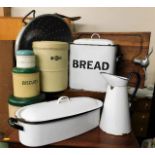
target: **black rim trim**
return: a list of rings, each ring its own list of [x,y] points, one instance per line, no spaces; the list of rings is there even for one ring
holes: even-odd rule
[[[116,45],[103,45],[91,44],[81,44],[71,43],[69,44],[76,45],[82,45],[95,46],[106,46],[113,47],[117,47],[119,45],[114,44]]]

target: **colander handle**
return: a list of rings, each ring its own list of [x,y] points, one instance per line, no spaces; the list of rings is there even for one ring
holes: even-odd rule
[[[28,19],[26,18],[32,14],[33,14],[33,20],[35,17],[36,11],[35,10],[31,10],[28,14],[26,14],[22,20],[22,21],[26,26],[27,24],[26,19]]]

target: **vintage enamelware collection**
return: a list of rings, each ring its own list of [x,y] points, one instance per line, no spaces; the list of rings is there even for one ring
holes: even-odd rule
[[[19,130],[19,139],[22,144],[33,147],[45,145],[56,142],[76,136],[86,132],[100,125],[101,130],[114,135],[121,135],[131,133],[127,88],[128,78],[115,76],[116,56],[118,51],[117,46],[112,40],[106,39],[101,39],[99,35],[95,33],[90,39],[77,39],[72,42],[72,35],[65,22],[59,17],[50,14],[39,16],[28,23],[20,33],[16,41],[16,68],[13,68],[13,95],[9,99],[9,114],[10,112],[9,125]],[[100,122],[100,112],[103,105],[103,102],[97,99],[89,97],[71,97],[63,96],[56,100],[46,102],[44,95],[39,92],[41,91],[47,93],[55,93],[63,91],[69,87],[72,89],[93,91],[98,92],[107,92]],[[97,35],[97,39],[93,38]]]

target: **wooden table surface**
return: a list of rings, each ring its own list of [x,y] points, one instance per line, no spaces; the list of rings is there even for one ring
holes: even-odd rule
[[[94,129],[90,131],[79,136],[74,137],[63,141],[52,144],[43,147],[74,147],[78,148],[85,147],[85,148],[92,147],[99,147],[103,148],[112,147],[117,147],[121,148],[123,147],[127,148],[139,147],[138,143],[136,139],[133,134],[134,133],[127,134],[129,135],[120,136],[116,136],[110,135],[105,133],[97,127],[97,128]],[[11,143],[10,147],[26,147],[22,145],[21,145],[18,138],[18,131],[10,127],[7,122],[8,121],[8,117],[7,114],[0,114],[0,132],[3,132],[4,134],[5,139],[3,138],[0,139],[0,141],[7,142]]]

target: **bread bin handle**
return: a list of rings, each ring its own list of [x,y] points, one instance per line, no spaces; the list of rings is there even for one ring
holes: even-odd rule
[[[91,40],[92,38],[93,40],[94,36],[97,36],[99,40],[100,38],[101,40],[101,38],[99,33],[94,33],[91,35]]]
[[[11,118],[13,117],[9,118],[8,122],[10,126],[16,129],[24,131],[23,130],[25,129],[23,127],[16,123],[19,121],[15,118]]]
[[[57,103],[59,104],[66,103],[70,103],[70,100],[68,96],[60,96],[62,97],[58,98]]]

